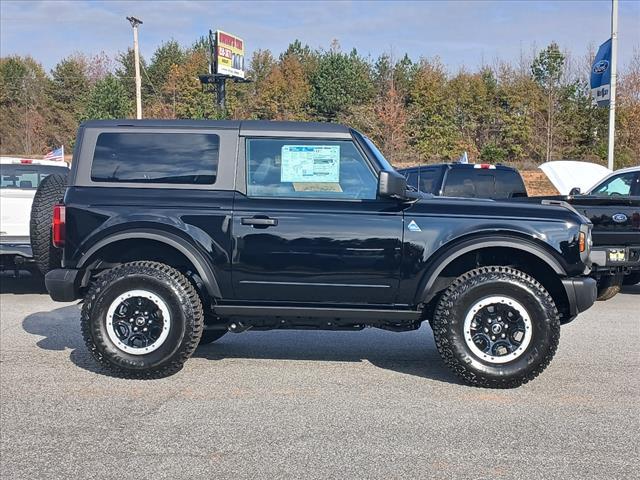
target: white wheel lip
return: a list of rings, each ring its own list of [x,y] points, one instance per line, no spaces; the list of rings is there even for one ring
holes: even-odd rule
[[[159,348],[164,343],[170,332],[171,328],[171,318],[167,304],[161,297],[154,293],[147,290],[137,289],[125,292],[112,301],[107,312],[106,319],[106,328],[108,337],[119,350],[132,355],[145,355],[151,353]],[[151,300],[159,309],[163,316],[163,328],[161,333],[157,340],[150,345],[142,348],[136,348],[123,344],[117,336],[113,327],[113,319],[116,308],[125,300],[132,297],[142,297]]]
[[[526,350],[530,344],[533,336],[532,324],[528,310],[519,302],[511,297],[500,295],[495,295],[482,298],[477,301],[469,308],[465,317],[464,326],[464,339],[467,346],[478,359],[494,364],[504,364],[518,359]],[[488,305],[496,303],[503,303],[517,310],[522,317],[525,324],[525,336],[519,348],[514,352],[504,356],[497,357],[487,354],[479,349],[472,340],[471,331],[471,324],[474,317],[479,310]]]

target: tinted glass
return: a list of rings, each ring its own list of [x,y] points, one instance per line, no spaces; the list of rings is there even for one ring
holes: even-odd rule
[[[488,170],[478,170],[471,168],[454,168],[449,170],[445,182],[443,195],[447,196],[451,196],[471,198],[492,198],[495,192],[494,179],[494,175]]]
[[[495,170],[495,195],[491,198],[500,199],[522,197],[526,196],[526,189],[523,181],[520,175],[516,171],[506,170]]]
[[[637,174],[634,172],[628,172],[628,173],[617,175],[607,180],[597,187],[593,189],[592,194],[596,195],[615,196],[626,196],[630,195]]]
[[[103,182],[167,183],[182,184],[213,184],[216,178],[219,152],[219,137],[213,134],[193,133],[103,133],[98,136],[92,167],[91,175],[92,181]]]
[[[419,191],[424,193],[435,194],[439,193],[435,190],[439,190],[440,179],[442,171],[442,168],[433,167],[435,168],[422,168],[419,170],[418,187]]]
[[[418,188],[418,173],[417,171],[413,171],[411,172],[406,174],[407,184],[408,186],[412,187],[417,190]]]
[[[247,192],[249,196],[266,197],[338,198],[351,199],[375,199],[377,195],[377,179],[353,142],[349,141],[302,140],[296,139],[249,139],[247,143]]]
[[[5,164],[0,165],[0,188],[36,189],[45,177],[53,173],[64,175],[68,174],[68,168],[64,167],[31,165]]]

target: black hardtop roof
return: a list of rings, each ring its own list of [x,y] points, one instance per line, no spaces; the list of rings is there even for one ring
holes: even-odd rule
[[[506,165],[500,164],[478,163],[468,163],[449,162],[445,163],[440,163],[419,165],[410,167],[402,168],[397,170],[405,171],[421,169],[426,168],[441,168],[445,167],[462,168],[476,168],[476,165],[490,165],[498,169],[517,170],[517,168]]]
[[[231,129],[239,130],[240,134],[253,133],[267,135],[271,133],[280,133],[291,132],[300,133],[349,134],[351,129],[343,125],[335,123],[256,120],[189,120],[167,119],[121,119],[117,120],[91,120],[84,122],[81,126],[85,128],[126,127],[185,128],[208,128]]]

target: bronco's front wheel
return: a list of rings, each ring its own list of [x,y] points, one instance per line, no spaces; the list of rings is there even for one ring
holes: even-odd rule
[[[490,266],[472,270],[458,277],[440,298],[431,324],[433,329],[437,347],[445,363],[467,383],[477,386],[497,388],[509,388],[516,387],[532,379],[545,369],[554,355],[559,342],[560,326],[558,311],[552,298],[543,286],[529,275],[510,267]]]
[[[109,369],[114,375],[132,378],[156,378],[170,375],[178,371],[197,347],[203,329],[203,310],[199,296],[189,280],[173,268],[157,262],[143,261],[124,264],[105,272],[96,279],[85,298],[81,316],[81,323],[84,340],[89,350],[98,362]]]

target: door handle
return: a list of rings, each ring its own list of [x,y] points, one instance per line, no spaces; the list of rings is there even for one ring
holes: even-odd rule
[[[275,226],[278,224],[278,220],[273,218],[265,217],[244,217],[240,219],[242,225],[249,225],[258,228],[266,228],[270,226]]]

